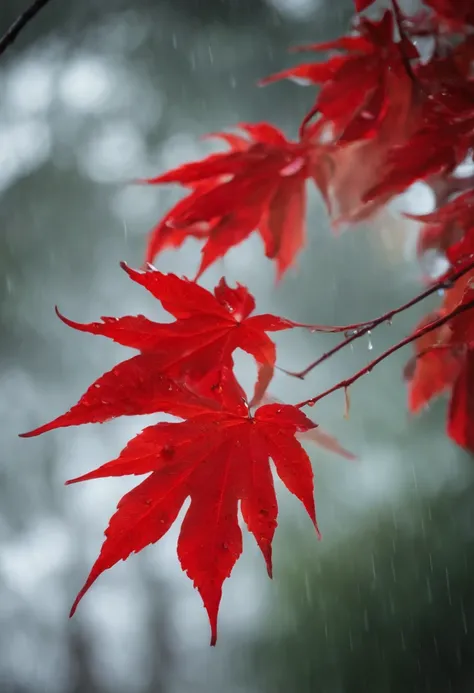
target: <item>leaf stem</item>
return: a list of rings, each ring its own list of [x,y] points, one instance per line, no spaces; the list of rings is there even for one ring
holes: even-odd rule
[[[397,315],[409,309],[438,291],[445,289],[449,289],[453,283],[470,271],[474,269],[474,259],[460,269],[452,272],[433,284],[427,289],[406,303],[396,308],[389,311],[377,318],[366,322],[339,327],[321,329],[320,331],[327,332],[353,332],[344,340],[331,349],[326,352],[320,357],[311,363],[303,370],[299,372],[293,372],[279,368],[279,370],[290,376],[303,380],[311,371],[337,353],[351,343],[374,329],[383,323],[389,322]]]
[[[397,351],[421,337],[440,327],[456,316],[469,310],[474,308],[474,299],[464,304],[460,304],[448,314],[432,322],[405,338],[382,353],[363,368],[347,379],[342,380],[332,387],[312,398],[306,400],[295,405],[298,409],[306,406],[312,406],[317,402],[336,391],[342,389],[346,390],[355,382],[366,374],[371,372],[375,366]]]

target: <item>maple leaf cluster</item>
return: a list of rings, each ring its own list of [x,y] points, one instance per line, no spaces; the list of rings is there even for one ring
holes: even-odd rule
[[[352,457],[331,436],[316,430],[316,424],[300,410],[330,393],[349,386],[396,350],[413,342],[415,351],[405,370],[409,410],[416,412],[445,390],[451,393],[447,433],[460,445],[474,451],[474,175],[461,178],[456,170],[474,151],[474,12],[472,0],[423,0],[423,10],[412,16],[403,13],[396,0],[382,14],[372,16],[374,0],[354,0],[357,14],[348,35],[296,49],[319,56],[261,80],[262,85],[288,79],[318,87],[314,103],[301,122],[295,142],[270,123],[240,124],[237,132],[213,133],[227,145],[227,149],[140,182],[149,185],[180,185],[186,195],[166,213],[149,235],[145,269],[139,272],[122,264],[130,279],[147,289],[174,319],[160,324],[141,315],[110,318],[84,325],[57,314],[63,322],[76,330],[106,337],[138,352],[100,377],[68,412],[23,436],[86,423],[102,423],[119,416],[166,413],[182,420],[175,423],[155,423],[134,437],[116,459],[72,482],[111,476],[148,475],[121,500],[106,531],[102,550],[71,610],[103,571],[162,538],[172,525],[189,498],[176,550],[182,567],[201,594],[211,625],[211,645],[216,643],[218,610],[223,587],[243,549],[238,510],[261,550],[270,576],[272,572],[271,545],[279,515],[269,460],[288,490],[300,500],[317,530],[311,463],[299,439],[306,437],[345,457]],[[311,180],[321,194],[334,227],[373,217],[388,201],[421,179],[433,188],[437,209],[420,218],[419,254],[434,250],[446,259],[450,269],[417,298],[371,322],[338,328],[302,325],[277,316],[254,314],[256,302],[245,286],[229,287],[223,278],[211,293],[196,283],[211,264],[256,231],[260,235],[266,256],[275,261],[278,280],[293,265],[305,242],[306,184]],[[350,378],[297,405],[279,403],[267,395],[276,364],[276,348],[268,333],[297,328],[346,333],[344,341],[295,376],[302,378],[338,350],[439,289],[444,291],[443,305],[413,332]],[[166,248],[179,248],[190,236],[204,241],[194,281],[160,272],[150,264]],[[242,349],[255,359],[258,373],[253,396],[249,399],[234,376],[234,350]],[[431,47],[428,55],[419,52],[422,41]]]

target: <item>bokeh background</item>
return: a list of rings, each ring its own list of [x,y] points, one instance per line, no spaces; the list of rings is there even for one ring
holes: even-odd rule
[[[208,623],[199,596],[180,571],[175,553],[177,528],[161,542],[101,576],[70,622],[68,610],[102,544],[102,532],[121,495],[135,483],[126,479],[97,481],[64,489],[63,482],[115,457],[128,439],[157,417],[147,417],[54,432],[37,439],[21,440],[16,436],[69,408],[96,377],[126,355],[122,347],[68,329],[54,316],[54,304],[76,321],[140,312],[159,320],[163,311],[119,270],[119,260],[140,265],[148,232],[180,194],[176,189],[136,187],[127,182],[202,156],[216,147],[200,136],[245,121],[271,120],[293,136],[315,92],[286,82],[262,89],[255,86],[257,79],[298,59],[285,53],[291,44],[329,39],[348,29],[353,1],[349,0],[113,0],[52,1],[0,60],[0,403],[1,447],[0,482],[0,693],[390,693],[467,693],[474,690],[473,459],[450,443],[444,435],[445,402],[438,402],[416,419],[407,416],[402,368],[410,352],[403,350],[358,383],[352,390],[350,418],[345,420],[343,397],[335,394],[310,411],[318,422],[359,457],[354,463],[308,444],[316,475],[316,498],[323,541],[318,543],[300,505],[278,486],[282,514],[275,544],[275,579],[270,583],[254,543],[245,535],[245,554],[224,587],[218,648],[208,648]],[[413,204],[422,211],[431,204],[430,192],[419,185],[374,224],[333,235],[319,197],[311,190],[307,243],[297,265],[279,285],[256,235],[208,271],[202,282],[212,288],[220,276],[249,285],[260,308],[300,321],[338,324],[369,319],[418,293],[422,276],[414,254],[416,232],[393,212]],[[412,328],[436,298],[355,344],[302,382],[278,374],[271,393],[291,403],[313,395],[352,372]],[[279,363],[288,369],[303,367],[334,343],[332,337],[296,332],[278,335]],[[178,253],[165,252],[155,263],[160,270],[189,274],[197,267],[199,244],[191,240]],[[26,3],[17,0],[1,0],[0,25],[5,30]],[[247,387],[256,373],[250,359],[241,356],[238,369]]]

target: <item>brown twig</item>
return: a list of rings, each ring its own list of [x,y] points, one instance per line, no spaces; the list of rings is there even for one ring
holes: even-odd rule
[[[290,376],[303,380],[312,370],[357,339],[368,333],[384,322],[390,323],[395,316],[414,306],[436,292],[450,288],[454,282],[470,271],[474,269],[474,259],[458,270],[446,275],[439,281],[403,305],[389,311],[376,319],[362,323],[340,327],[328,328],[320,331],[331,332],[354,332],[344,340],[321,356],[300,372],[293,372],[279,368],[279,370]]]
[[[20,33],[25,27],[51,0],[36,0],[21,14],[20,14],[3,36],[0,39],[0,54],[1,56],[16,39]]]
[[[443,325],[453,318],[462,313],[474,308],[474,300],[461,304],[448,314],[430,323],[391,347],[380,355],[366,366],[347,379],[341,381],[327,390],[312,398],[306,400],[295,405],[298,409],[306,406],[312,406],[317,402],[336,391],[342,389],[346,390],[355,382],[363,376],[371,372],[375,366],[400,349],[428,333],[435,330]]]

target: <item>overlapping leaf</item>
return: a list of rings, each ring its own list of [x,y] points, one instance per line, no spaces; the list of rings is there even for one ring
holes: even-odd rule
[[[393,149],[388,155],[385,176],[366,194],[365,199],[369,201],[382,195],[395,195],[401,193],[418,180],[425,180],[431,177],[445,175],[452,172],[465,158],[472,143],[474,119],[471,121],[451,122],[439,114],[433,116],[429,112],[431,107],[426,107],[426,116],[420,127],[404,145]]]
[[[313,145],[308,141],[291,142],[275,127],[266,123],[240,125],[246,137],[222,133],[217,134],[231,146],[230,151],[209,156],[200,161],[183,165],[145,182],[152,184],[178,184],[193,188],[189,195],[172,208],[152,233],[148,244],[147,259],[150,263],[166,246],[179,246],[189,235],[206,239],[198,272],[198,277],[217,259],[258,229],[263,237],[267,256],[276,260],[279,277],[292,264],[305,239],[306,179],[315,175]]]
[[[469,25],[474,26],[474,6],[471,0],[423,0],[424,4],[432,9],[455,30]]]
[[[417,57],[418,53],[412,44],[408,44],[403,54],[393,37],[393,14],[387,10],[381,20],[375,21],[364,18],[359,21],[356,34],[332,41],[309,46],[304,49],[315,51],[345,51],[344,55],[338,54],[329,57],[325,62],[310,63],[285,70],[262,81],[263,84],[286,78],[302,78],[322,86],[313,108],[305,118],[306,123],[318,113],[325,122],[330,124],[334,139],[340,144],[376,136],[381,123],[391,109],[394,98],[398,101],[399,92],[406,92],[411,100],[412,83],[406,72],[404,61],[408,51],[408,57]],[[358,9],[364,9],[371,3],[361,2]],[[397,75],[397,80],[393,81],[393,75]]]
[[[405,145],[418,124],[420,113],[420,105],[413,80],[407,70],[407,62],[419,56],[413,44],[404,37],[400,42],[395,41],[393,15],[387,10],[379,20],[360,19],[353,34],[329,42],[307,46],[303,50],[334,51],[327,60],[291,68],[266,79],[263,84],[284,78],[303,78],[321,86],[314,106],[303,121],[302,127],[305,137],[313,141],[316,153],[314,160],[318,173],[315,179],[325,200],[334,226],[357,222],[370,216],[394,194],[391,190],[382,190],[378,196],[369,196],[371,192],[387,174],[389,156],[393,149]]]

